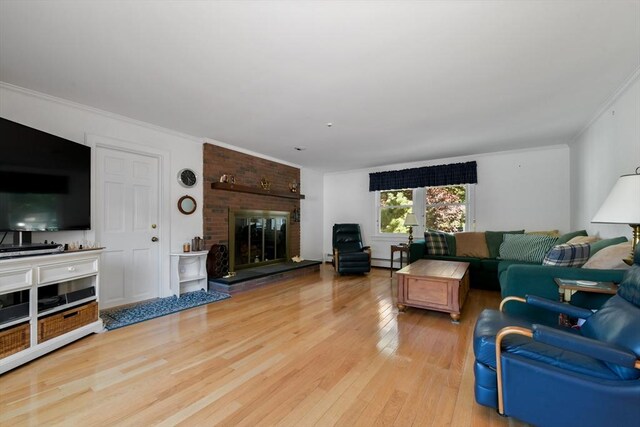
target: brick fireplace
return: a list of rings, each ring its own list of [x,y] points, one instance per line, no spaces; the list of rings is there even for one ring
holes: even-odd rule
[[[296,197],[296,193],[291,193],[289,185],[294,182],[300,183],[300,169],[253,156],[211,144],[203,144],[203,170],[204,186],[203,205],[204,237],[207,249],[216,244],[229,245],[229,212],[242,210],[253,211],[279,211],[291,213],[290,219],[293,219],[293,212],[300,209],[300,199],[281,197],[277,195]],[[289,241],[289,256],[300,255],[300,223],[290,220],[286,227]],[[219,183],[221,175],[234,176],[237,188],[256,192],[235,191],[233,186],[229,186],[225,189],[212,189],[212,184]],[[263,190],[261,183],[264,179],[270,183],[270,190]]]

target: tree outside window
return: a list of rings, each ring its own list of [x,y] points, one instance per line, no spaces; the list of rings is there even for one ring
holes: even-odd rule
[[[408,233],[408,227],[404,227],[404,219],[407,213],[412,212],[413,202],[413,190],[409,189],[401,190],[380,191],[380,199],[379,210],[380,214],[379,223],[379,231],[382,233]]]
[[[467,185],[455,185],[457,186],[426,187],[426,228],[449,232],[455,232],[464,231],[467,219]]]

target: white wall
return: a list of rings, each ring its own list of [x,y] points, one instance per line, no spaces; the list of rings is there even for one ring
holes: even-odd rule
[[[389,259],[389,244],[403,241],[396,237],[376,237],[376,218],[375,193],[368,191],[369,173],[387,170],[395,170],[415,167],[471,161],[476,159],[478,166],[478,183],[476,187],[476,231],[514,229],[541,230],[558,229],[562,232],[568,232],[570,222],[569,149],[565,144],[545,148],[504,152],[395,165],[347,172],[326,174],[324,181],[324,254],[331,253],[331,228],[334,223],[353,222],[361,224],[365,244],[372,246],[372,258]],[[414,236],[420,237],[424,230],[420,228],[414,228]]]
[[[389,243],[399,239],[373,240],[375,227],[374,194],[368,192],[368,173],[373,172],[473,160],[477,160],[479,180],[476,197],[476,230],[521,228],[532,229],[558,229],[565,231],[585,228],[592,234],[600,234],[604,237],[623,235],[630,237],[630,228],[622,225],[591,224],[590,221],[619,175],[633,172],[640,164],[640,71],[630,81],[608,105],[604,112],[579,136],[570,149],[564,146],[443,159],[324,175],[317,171],[301,168],[302,193],[307,197],[301,204],[301,256],[310,259],[319,259],[331,250],[331,225],[337,222],[356,222],[362,224],[365,241],[373,247],[375,257],[388,258]],[[170,249],[180,250],[182,243],[194,236],[202,234],[202,210],[190,216],[181,215],[173,205],[182,194],[192,194],[200,204],[202,200],[202,180],[196,189],[187,191],[173,178],[181,168],[190,167],[202,174],[202,140],[123,117],[0,83],[0,116],[85,144],[86,134],[109,137],[131,144],[158,148],[169,153],[170,188],[165,198],[171,205]],[[93,240],[93,232],[57,232],[56,242]]]
[[[186,167],[191,168],[202,176],[202,142],[198,139],[81,105],[9,85],[0,84],[0,116],[81,144],[91,145],[91,140],[97,136],[107,138],[119,146],[134,149],[147,146],[159,151],[164,155],[161,173],[170,175],[168,188],[163,188],[161,211],[168,213],[169,219],[164,230],[159,230],[159,235],[169,237],[169,243],[162,245],[162,270],[160,287],[162,295],[169,295],[169,251],[181,251],[182,243],[189,241],[193,236],[202,236],[202,210],[198,208],[194,214],[187,216],[180,214],[176,206],[179,197],[186,194],[192,195],[200,206],[202,202],[202,179],[193,189],[186,189],[180,186],[175,178],[179,170]],[[90,231],[33,233],[33,242],[41,242],[45,239],[59,243],[84,242],[96,242],[95,230]],[[92,207],[92,218],[95,218],[95,200]],[[96,183],[92,181],[92,194],[95,194]]]
[[[202,177],[202,144],[200,140],[126,118],[97,110],[92,108],[8,85],[2,84],[0,88],[0,116],[85,145],[94,135],[119,141],[117,145],[128,146],[134,149],[139,146],[149,147],[166,152],[168,159],[163,172],[175,177],[180,169],[187,167],[191,168]],[[169,191],[164,194],[164,202],[172,205],[170,219],[170,250],[180,250],[183,243],[198,235],[202,235],[202,210],[198,209],[194,214],[187,216],[180,214],[175,205],[179,197],[185,194],[193,195],[200,206],[202,202],[202,180],[191,190],[180,186],[176,179],[171,178]],[[33,238],[53,240],[57,242],[80,241],[84,239],[93,241],[95,237],[94,230],[84,232],[37,233]],[[91,191],[95,193],[95,182]]]
[[[169,174],[169,185],[162,195],[164,205],[169,204],[169,244],[163,248],[163,278],[162,289],[169,289],[169,251],[182,251],[182,244],[203,233],[202,209],[198,208],[194,214],[187,216],[181,214],[176,207],[177,199],[186,194],[193,196],[201,208],[203,191],[202,178],[193,189],[186,189],[177,182],[177,172],[183,168],[192,168],[201,178],[203,164],[202,151],[203,139],[193,137],[61,99],[30,91],[0,82],[0,116],[82,144],[87,144],[99,137],[114,140],[114,145],[133,149],[145,147],[162,152],[165,156],[164,173]],[[301,203],[301,216],[302,256],[308,259],[321,259],[322,224],[322,174],[301,167],[302,190],[306,197]],[[54,240],[61,243],[89,241],[95,241],[94,230],[75,232],[34,233],[34,241]],[[264,156],[206,138],[205,141],[260,157]],[[91,191],[95,193],[95,182]]]
[[[640,71],[639,69],[623,88],[614,95],[600,114],[571,145],[571,182],[572,188],[571,211],[571,220],[572,228],[589,230],[589,234],[598,234],[602,237],[626,236],[631,240],[631,228],[626,225],[594,224],[590,222],[620,175],[635,173],[635,169],[640,166]]]
[[[306,259],[315,260],[322,260],[322,247],[323,231],[322,222],[323,200],[323,173],[306,168],[301,168],[301,194],[305,194],[305,199],[300,201],[301,219],[301,256]]]

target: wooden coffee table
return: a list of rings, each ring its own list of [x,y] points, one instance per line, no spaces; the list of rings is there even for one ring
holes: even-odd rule
[[[454,323],[459,321],[462,307],[469,289],[469,263],[463,262],[432,260],[421,259],[397,271],[398,283],[398,309],[403,312],[408,306],[445,312],[449,313]]]

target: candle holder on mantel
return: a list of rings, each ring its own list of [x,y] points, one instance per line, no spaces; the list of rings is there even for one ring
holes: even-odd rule
[[[271,182],[267,180],[267,179],[263,177],[260,182],[260,184],[263,190],[269,191],[271,187]]]

